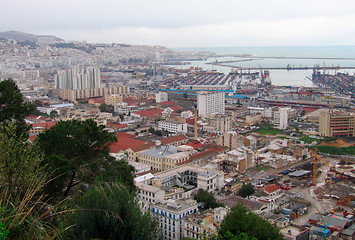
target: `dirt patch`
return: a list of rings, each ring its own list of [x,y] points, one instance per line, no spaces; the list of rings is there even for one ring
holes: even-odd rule
[[[348,147],[352,145],[352,144],[347,143],[344,141],[340,139],[338,139],[333,141],[332,141],[328,143],[324,142],[320,143],[319,146],[332,146],[341,148],[342,147]]]
[[[334,198],[332,199],[343,198],[348,196],[355,191],[354,190],[351,186],[350,186],[341,182],[337,183],[332,183],[321,186],[314,190],[315,195],[316,194],[319,199],[325,199]]]

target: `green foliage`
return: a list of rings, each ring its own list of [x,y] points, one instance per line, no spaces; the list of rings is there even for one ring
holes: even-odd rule
[[[53,109],[50,113],[50,116],[51,118],[58,117],[58,112],[54,110]]]
[[[124,115],[122,114],[120,114],[119,117],[122,122],[124,119]]]
[[[304,136],[299,139],[299,140],[303,141],[308,144],[310,144],[314,142],[317,142],[318,144],[322,142],[322,140],[314,138],[312,138],[308,136],[304,135]]]
[[[27,142],[27,138],[23,134],[19,136],[16,135],[17,126],[12,122],[5,126],[0,125],[0,190],[4,191],[4,189],[13,194],[15,193],[21,196],[24,195],[32,180],[42,173],[42,169],[41,165],[42,155],[38,147]]]
[[[7,230],[2,222],[0,222],[0,240],[5,240],[9,234],[9,230]]]
[[[164,135],[163,134],[162,131],[158,130],[156,130],[155,133],[155,135],[160,136]]]
[[[252,184],[248,183],[250,184],[243,185],[240,190],[239,189],[238,195],[243,197],[244,198],[245,198],[251,195],[255,192],[255,190]]]
[[[105,104],[104,102],[103,104],[102,104],[99,106],[99,110],[102,112],[114,113],[114,106]]]
[[[26,124],[24,120],[27,116],[31,114],[35,109],[34,105],[28,102],[23,102],[23,97],[15,82],[10,79],[0,81],[0,121],[6,125],[13,121],[17,124],[16,132],[17,136],[27,132],[29,128]]]
[[[0,137],[0,218],[0,239],[50,239],[56,237],[59,233],[49,221],[56,215],[54,206],[47,205],[44,201],[43,189],[46,183],[46,177],[43,170],[40,166],[42,155],[37,146],[28,143],[24,135],[16,136],[16,126],[14,122],[6,126],[1,126]]]
[[[317,146],[317,148],[319,152],[331,154],[336,155],[355,155],[355,146],[344,147],[338,148],[340,147],[330,146]],[[315,147],[313,146],[311,148],[313,151]]]
[[[155,129],[152,127],[151,126],[148,130],[148,132],[154,134],[155,133]]]
[[[38,135],[37,141],[41,149],[45,155],[43,163],[46,167],[47,171],[53,179],[48,185],[47,192],[51,196],[57,197],[61,195],[66,196],[74,186],[83,183],[90,184],[99,176],[103,177],[106,170],[115,168],[115,160],[109,156],[109,150],[108,145],[116,141],[115,135],[104,130],[104,126],[99,126],[92,120],[81,121],[75,120],[70,121],[62,121],[58,123],[50,129]]]
[[[212,193],[209,193],[208,191],[201,189],[199,189],[197,193],[194,197],[195,200],[200,203],[200,202],[204,204],[204,207],[208,209],[211,208],[216,208],[222,206],[224,206],[223,205],[217,202]]]
[[[69,230],[68,239],[142,239],[146,240],[153,239],[159,239],[159,231],[157,222],[152,220],[148,213],[143,214],[134,195],[129,192],[123,185],[115,183],[103,183],[95,186],[86,193],[78,202],[78,208],[69,219],[69,225],[74,226]]]
[[[265,220],[258,216],[250,212],[244,207],[240,204],[239,204],[231,210],[231,212],[224,220],[221,224],[219,231],[219,235],[224,235],[229,232],[233,235],[239,235],[245,232],[249,237],[253,237],[259,240],[283,240],[284,238],[280,233],[278,228],[276,226],[272,225]]]

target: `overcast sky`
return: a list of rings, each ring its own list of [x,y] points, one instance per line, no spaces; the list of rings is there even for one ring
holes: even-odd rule
[[[169,47],[213,47],[246,46],[312,46],[355,45],[355,0],[349,0],[256,0],[155,0],[3,0],[0,9],[0,31],[16,30],[34,34],[50,34],[68,40],[83,40],[91,42],[161,45]]]

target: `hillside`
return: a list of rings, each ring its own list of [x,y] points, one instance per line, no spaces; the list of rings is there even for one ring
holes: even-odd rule
[[[14,39],[14,40],[23,42],[26,41],[37,42],[38,37],[42,37],[44,36],[29,34],[30,33],[26,33],[15,31],[9,31],[5,32],[0,32],[0,38],[9,39]],[[63,41],[65,40],[56,37],[54,38],[58,41]]]

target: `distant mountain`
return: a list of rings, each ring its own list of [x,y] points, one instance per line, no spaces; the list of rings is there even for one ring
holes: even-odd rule
[[[0,32],[0,38],[9,39],[13,39],[17,41],[26,41],[37,42],[38,38],[41,37],[54,37],[56,41],[65,41],[62,39],[58,38],[54,36],[44,35],[35,35],[21,32],[15,31],[9,31],[5,32]]]

